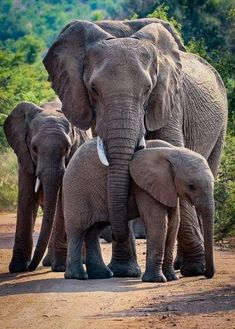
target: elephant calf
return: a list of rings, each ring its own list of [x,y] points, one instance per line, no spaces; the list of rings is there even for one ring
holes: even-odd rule
[[[29,102],[23,102],[18,104],[14,110],[8,116],[4,124],[4,131],[9,144],[13,149],[17,155],[19,168],[18,173],[18,197],[17,222],[13,255],[9,267],[10,272],[20,272],[35,269],[41,260],[46,249],[51,232],[55,214],[58,220],[63,217],[61,203],[61,196],[60,189],[65,168],[75,150],[87,139],[87,135],[74,128],[64,116],[61,111],[61,104],[57,102],[46,103],[41,107]],[[39,203],[43,208],[43,213],[42,226],[32,261],[31,256],[33,244],[32,233]],[[65,266],[66,252],[64,256],[60,255],[64,260],[63,269]],[[64,227],[62,220],[60,224]],[[56,231],[60,231],[59,226]]]
[[[129,199],[129,207],[128,218],[132,219],[140,216],[144,219],[147,233],[147,245],[146,268],[142,281],[161,282],[177,279],[173,267],[173,250],[179,224],[178,207],[178,197],[184,198],[194,205],[197,211],[202,217],[203,228],[204,232],[206,269],[205,276],[210,279],[214,274],[213,249],[213,228],[214,212],[213,189],[214,178],[205,159],[199,154],[184,148],[176,147],[162,141],[149,141],[146,148],[135,153],[134,157],[130,162],[130,171],[133,181],[132,187]],[[69,164],[63,180],[64,212],[68,246],[67,261],[65,278],[81,279],[92,278],[107,278],[112,276],[112,271],[103,263],[99,242],[99,234],[103,228],[109,224],[109,219],[107,205],[107,168],[101,164],[98,158],[96,147],[96,140],[92,140],[80,146]],[[83,241],[85,241],[86,249],[86,273],[83,267],[82,250]]]

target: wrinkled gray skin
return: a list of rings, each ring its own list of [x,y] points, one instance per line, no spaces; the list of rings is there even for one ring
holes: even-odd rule
[[[63,216],[61,206],[61,197],[60,188],[65,168],[70,158],[79,145],[83,140],[83,136],[78,134],[61,112],[61,104],[56,102],[44,104],[41,108],[32,103],[22,102],[13,110],[7,118],[4,124],[4,131],[8,142],[15,152],[18,160],[18,197],[17,220],[15,239],[13,254],[9,267],[10,272],[21,272],[29,270],[33,270],[37,267],[43,256],[47,246],[50,237],[57,205],[57,219],[63,223]],[[43,209],[43,216],[41,230],[32,260],[31,256],[33,244],[32,234],[39,203]],[[57,266],[64,265],[66,258],[66,253],[64,253],[64,241],[60,246],[60,241],[64,240],[64,235],[59,230],[64,228],[57,227],[58,235],[57,246],[58,254],[61,250],[59,264],[54,263],[56,271]],[[41,181],[37,193],[35,193],[36,183],[37,178]],[[45,264],[49,261],[48,256]]]
[[[176,146],[184,146],[201,154],[207,159],[214,176],[216,175],[224,142],[227,116],[227,105],[226,92],[222,81],[216,70],[198,56],[186,52],[177,34],[168,23],[157,19],[141,19],[128,21],[104,21],[93,23],[85,21],[74,21],[66,26],[48,52],[43,62],[49,74],[53,87],[63,104],[62,111],[73,124],[82,129],[86,129],[93,125],[98,136],[102,139],[109,163],[107,183],[108,210],[113,234],[115,239],[110,267],[117,275],[124,272],[126,268],[132,267],[134,275],[138,274],[139,268],[136,262],[127,224],[127,215],[128,193],[130,185],[129,163],[138,147],[141,138],[145,133],[147,139],[162,139]],[[181,261],[181,271],[184,275],[201,274],[204,270],[204,259],[203,242],[195,209],[186,201],[180,201],[181,221],[179,232],[179,241]],[[131,274],[126,272],[127,277]]]
[[[204,274],[208,279],[214,276],[213,243],[214,206],[213,193],[214,178],[205,159],[199,154],[184,148],[175,147],[163,141],[152,141],[147,144],[147,149],[136,152],[134,157],[130,164],[130,173],[134,181],[129,199],[128,218],[132,219],[139,215],[144,219],[147,235],[146,270],[141,280],[152,282],[163,282],[177,279],[173,267],[173,251],[179,224],[178,205],[178,196],[195,206],[202,219],[205,245],[206,270]],[[106,201],[107,189],[107,169],[99,161],[96,149],[96,140],[91,140],[80,147],[68,165],[63,181],[63,202],[66,232],[68,245],[67,262],[65,277],[70,279],[107,278],[112,276],[112,272],[103,262],[99,244],[99,233],[109,222],[108,210]],[[86,247],[86,273],[83,267],[82,246],[84,240]]]

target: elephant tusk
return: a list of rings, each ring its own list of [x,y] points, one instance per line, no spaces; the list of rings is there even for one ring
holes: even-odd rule
[[[97,149],[99,158],[101,162],[104,166],[109,166],[109,163],[107,159],[104,145],[102,140],[98,135],[97,138]]]
[[[38,192],[40,185],[40,181],[38,177],[37,177],[35,185],[35,190],[34,190],[36,194]]]
[[[146,144],[144,136],[143,135],[139,143],[139,149],[146,149]]]

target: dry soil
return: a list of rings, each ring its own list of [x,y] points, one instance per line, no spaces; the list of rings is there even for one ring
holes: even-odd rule
[[[72,280],[65,280],[62,273],[53,273],[47,268],[41,266],[35,271],[30,273],[8,274],[8,265],[11,257],[16,218],[15,214],[1,214],[0,220],[0,328],[29,329],[35,328],[78,329],[115,328],[119,329],[155,328],[179,328],[183,329],[198,328],[211,328],[231,329],[235,328],[235,252],[229,249],[223,250],[216,248],[215,256],[217,272],[213,279],[208,280],[201,276],[188,278],[182,277],[177,281],[166,283],[143,283],[139,278],[114,278],[103,280],[88,280],[84,281]],[[138,260],[143,271],[145,260],[145,240],[137,240]],[[111,245],[101,240],[102,251],[106,262],[110,260]],[[40,221],[39,217],[34,234],[36,239]]]

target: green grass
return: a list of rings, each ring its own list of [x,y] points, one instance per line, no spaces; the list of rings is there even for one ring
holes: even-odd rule
[[[18,188],[17,175],[17,168],[18,168],[16,155],[14,153],[11,149],[9,149],[5,152],[0,154],[0,211],[15,211],[17,206],[17,192]]]

